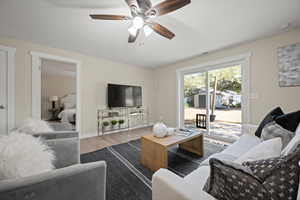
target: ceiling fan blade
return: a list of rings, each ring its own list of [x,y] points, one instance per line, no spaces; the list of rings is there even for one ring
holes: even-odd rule
[[[149,25],[154,31],[162,36],[167,38],[171,40],[171,38],[172,40],[175,36],[176,35],[169,30],[163,26],[157,23],[153,22],[152,22],[150,23],[149,24]]]
[[[147,12],[148,14],[152,15],[159,16],[172,12],[185,6],[192,2],[190,1],[192,0],[167,0],[155,6]]]
[[[136,40],[140,32],[140,30],[138,29],[135,35],[130,34],[128,39],[128,43],[134,43]]]
[[[138,4],[140,8],[141,9],[145,12],[149,10],[151,7],[152,9],[152,5],[151,0],[137,0]]]
[[[134,7],[139,8],[139,6],[137,0],[125,0],[125,1],[128,5],[130,7]]]
[[[93,19],[100,20],[128,20],[131,18],[127,16],[117,15],[103,15],[99,14],[101,15],[91,15],[89,16]]]

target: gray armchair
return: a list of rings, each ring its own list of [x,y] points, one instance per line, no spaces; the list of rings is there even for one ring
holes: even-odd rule
[[[52,132],[54,133],[38,134],[34,135],[37,137],[41,137],[56,153],[56,170],[30,177],[18,179],[4,180],[0,181],[0,199],[3,200],[77,200],[105,200],[106,182],[106,163],[102,161],[84,164],[80,164],[80,159],[79,138],[77,132]]]

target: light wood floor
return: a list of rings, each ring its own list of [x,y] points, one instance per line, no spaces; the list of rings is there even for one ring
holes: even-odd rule
[[[81,154],[96,151],[106,147],[118,144],[125,143],[129,141],[139,139],[144,135],[152,133],[152,127],[147,127],[149,128],[143,128],[117,133],[108,134],[103,136],[97,137],[93,137],[85,139],[82,139],[80,143],[81,145]],[[211,138],[209,138],[205,136],[205,139],[210,141],[219,143],[229,145],[230,143],[218,140]]]
[[[144,128],[127,131],[116,133],[108,134],[103,136],[97,137],[93,137],[81,140],[81,154],[95,151],[106,147],[111,146],[116,144],[125,143],[129,141],[139,139],[144,135],[148,134],[152,132],[152,127],[147,127],[149,128]]]

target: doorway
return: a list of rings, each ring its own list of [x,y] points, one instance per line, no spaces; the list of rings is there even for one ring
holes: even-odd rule
[[[239,59],[233,60],[228,59],[226,60],[206,64],[202,66],[189,68],[177,71],[178,89],[179,94],[178,97],[178,122],[179,126],[192,129],[196,129],[203,132],[208,137],[228,142],[234,142],[242,135],[249,121],[249,106],[248,102],[249,90],[249,68],[248,70],[249,57],[239,57]]]
[[[80,131],[81,118],[80,113],[81,109],[80,104],[80,62],[72,59],[36,52],[31,52],[32,58],[32,117],[35,119],[42,119],[46,121],[51,125],[53,129],[60,131],[71,130],[75,130]]]
[[[44,59],[42,59],[41,66],[41,119],[48,122],[52,126],[62,131],[65,130],[76,130],[76,115],[77,117],[76,109],[77,105],[76,100],[77,93],[76,92],[76,78],[77,74],[76,69],[76,65],[71,63],[67,63],[59,61]]]
[[[0,44],[0,135],[7,134],[9,131],[15,127],[15,72],[15,55],[16,49],[14,48],[2,46]]]

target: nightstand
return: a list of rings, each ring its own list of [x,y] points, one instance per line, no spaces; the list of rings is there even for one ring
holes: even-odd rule
[[[51,119],[50,117],[49,121],[58,121],[59,120],[58,115],[60,111],[60,109],[56,108],[55,109],[51,109],[47,110],[51,113]]]

